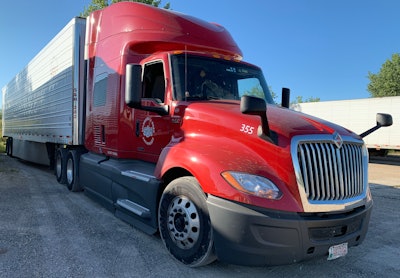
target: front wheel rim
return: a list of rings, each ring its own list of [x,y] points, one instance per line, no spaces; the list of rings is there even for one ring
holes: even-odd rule
[[[189,249],[193,247],[197,242],[199,237],[200,227],[200,219],[199,214],[195,205],[191,200],[184,196],[178,196],[173,199],[168,208],[168,228],[169,234],[171,238],[179,248],[184,249]]]

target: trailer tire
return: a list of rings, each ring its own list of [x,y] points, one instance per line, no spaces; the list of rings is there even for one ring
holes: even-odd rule
[[[66,184],[68,189],[73,192],[78,192],[83,190],[84,189],[80,186],[79,179],[79,165],[80,151],[76,150],[70,150],[68,153],[66,161]]]
[[[55,156],[55,165],[54,170],[55,168],[55,173],[57,181],[61,184],[65,184],[66,182],[66,163],[68,150],[63,148],[57,148]]]
[[[172,256],[179,261],[191,267],[203,266],[212,262],[216,259],[213,248],[213,236],[211,223],[207,207],[205,194],[194,177],[181,177],[171,182],[164,191],[161,197],[159,207],[159,229],[162,240],[167,249]]]
[[[385,149],[370,149],[372,148],[368,149],[369,155],[371,156],[386,157],[389,152],[389,150]]]

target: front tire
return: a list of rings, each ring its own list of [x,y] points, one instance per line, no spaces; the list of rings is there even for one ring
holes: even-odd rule
[[[164,191],[161,198],[159,208],[159,226],[160,234],[164,244],[172,256],[179,261],[191,267],[196,267],[208,264],[214,261],[216,258],[213,251],[213,237],[211,224],[206,202],[206,196],[200,187],[196,179],[192,177],[181,177],[171,182]]]

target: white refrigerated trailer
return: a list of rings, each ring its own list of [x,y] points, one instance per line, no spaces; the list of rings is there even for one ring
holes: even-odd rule
[[[83,98],[85,66],[83,62],[84,53],[85,19],[81,18],[74,18],[53,38],[9,84],[2,88],[3,100],[3,135],[8,137],[7,150],[7,154],[12,155],[30,161],[46,165],[50,164],[53,160],[47,156],[55,151],[48,149],[63,145],[83,145],[84,111]]]
[[[358,134],[366,130],[373,121],[376,114],[381,113],[391,114],[393,119],[393,125],[387,128],[381,129],[363,138],[368,148],[372,150],[400,150],[400,95],[394,97],[372,98],[363,99],[345,100],[320,102],[302,103],[294,105],[292,109],[338,124],[347,128]]]

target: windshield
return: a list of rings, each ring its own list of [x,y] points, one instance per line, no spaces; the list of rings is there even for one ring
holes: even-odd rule
[[[261,71],[257,68],[236,62],[210,58],[195,56],[180,54],[182,55],[175,55],[171,57],[173,81],[174,93],[175,100],[207,100],[220,99],[239,100],[244,95],[249,95],[258,97],[263,99],[268,103],[274,103]]]

